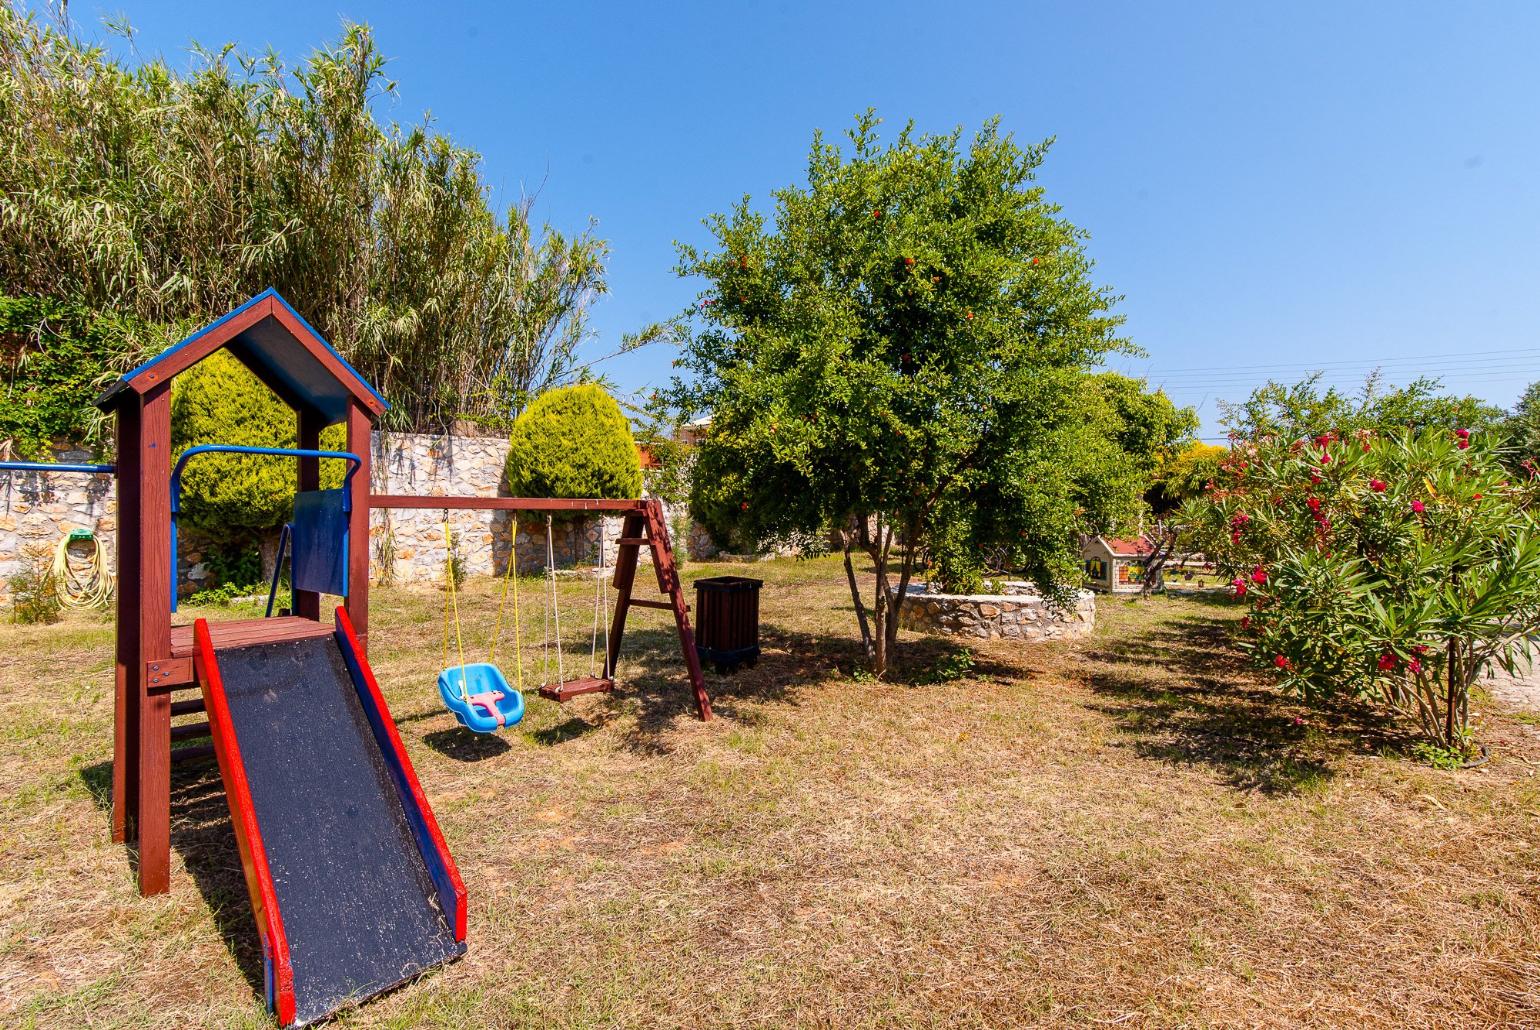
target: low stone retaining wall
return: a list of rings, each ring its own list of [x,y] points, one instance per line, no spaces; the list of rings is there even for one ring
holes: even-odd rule
[[[969,595],[930,593],[927,586],[909,586],[900,615],[900,624],[903,628],[921,632],[984,639],[1004,638],[1024,642],[1033,642],[1088,635],[1095,626],[1095,596],[1090,590],[1078,590],[1073,606],[1061,608],[1050,603],[1029,583],[1014,581],[1000,587],[1001,593]]]

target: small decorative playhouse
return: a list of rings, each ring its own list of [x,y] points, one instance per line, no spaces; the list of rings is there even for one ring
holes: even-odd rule
[[[1081,546],[1081,556],[1084,563],[1085,585],[1094,590],[1116,593],[1141,591],[1144,584],[1147,560],[1154,550],[1144,537],[1136,539],[1109,538],[1098,535],[1087,537]],[[1154,585],[1158,590],[1162,584],[1158,582]]]

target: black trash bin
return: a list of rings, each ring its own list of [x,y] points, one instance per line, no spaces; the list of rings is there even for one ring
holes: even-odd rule
[[[711,662],[721,674],[746,664],[753,666],[759,655],[759,592],[763,581],[740,576],[721,576],[696,580],[696,649],[703,662]]]

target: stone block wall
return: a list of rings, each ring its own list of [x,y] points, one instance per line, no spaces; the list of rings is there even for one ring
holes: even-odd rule
[[[8,595],[8,579],[22,569],[28,548],[51,551],[61,535],[84,527],[103,539],[115,568],[116,492],[113,477],[62,473],[0,473],[0,602]],[[385,493],[491,496],[508,495],[502,481],[508,448],[507,438],[376,432],[372,441],[372,492]],[[372,580],[406,584],[441,583],[446,569],[442,510],[379,509],[372,512],[369,542]],[[501,575],[506,568],[513,525],[511,512],[449,511],[447,517],[461,557],[471,575]],[[557,569],[590,568],[598,561],[602,536],[604,564],[612,567],[623,522],[620,518],[576,515],[553,518],[552,539]],[[208,560],[211,545],[194,527],[183,526],[178,557],[178,589],[184,595],[215,585]],[[536,575],[546,568],[546,525],[544,515],[520,515],[518,522],[516,570]],[[689,555],[704,560],[717,552],[708,535],[693,521],[683,543]],[[62,462],[91,461],[83,452],[60,450],[53,459]],[[264,547],[264,567],[270,567],[277,534]],[[681,522],[666,505],[665,512],[672,533]]]
[[[9,598],[9,580],[23,569],[36,553],[37,560],[48,561],[61,536],[77,529],[91,529],[107,548],[109,567],[115,567],[115,543],[117,506],[115,483],[113,476],[66,473],[0,472],[0,598]],[[58,450],[52,461],[89,464],[94,458],[82,451]]]
[[[1006,638],[1026,643],[1088,635],[1095,626],[1095,596],[1090,590],[1078,590],[1073,606],[1059,607],[1049,603],[1030,583],[1011,582],[1004,585],[1000,594],[960,595],[929,592],[926,586],[909,586],[900,615],[900,626],[920,632],[984,639]]]

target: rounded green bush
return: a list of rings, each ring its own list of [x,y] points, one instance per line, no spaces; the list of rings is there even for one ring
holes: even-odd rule
[[[213,443],[266,447],[297,447],[297,415],[240,363],[223,352],[216,352],[174,380],[172,403],[172,438],[176,456],[193,445]],[[182,518],[224,539],[248,539],[279,528],[291,514],[296,482],[296,462],[291,458],[206,454],[190,459],[182,478]],[[345,464],[338,460],[322,461],[322,487],[340,487]],[[321,449],[345,450],[345,432],[340,424],[322,431]]]
[[[508,486],[515,496],[575,498],[634,498],[640,496],[642,481],[639,453],[627,420],[616,401],[601,387],[593,383],[550,390],[536,398],[516,419],[511,434],[507,468]]]

